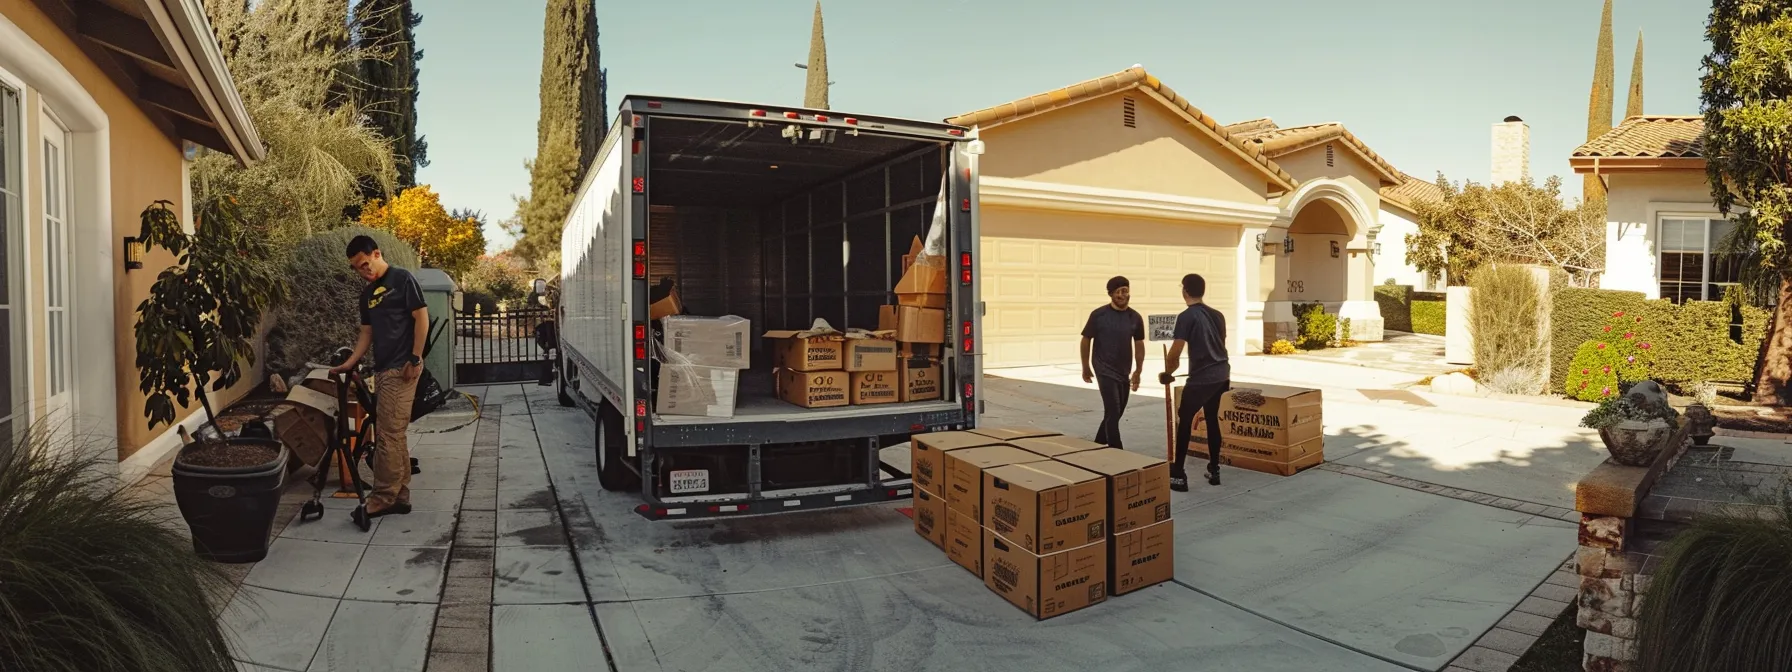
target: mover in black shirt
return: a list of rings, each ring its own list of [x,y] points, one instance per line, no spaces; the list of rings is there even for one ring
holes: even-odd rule
[[[1179,315],[1175,326],[1174,341],[1166,357],[1165,370],[1160,379],[1163,384],[1170,386],[1184,350],[1188,351],[1189,371],[1177,416],[1171,483],[1172,490],[1187,492],[1188,486],[1184,463],[1191,438],[1193,418],[1197,410],[1204,413],[1207,436],[1209,463],[1207,470],[1209,484],[1220,485],[1219,456],[1221,438],[1218,414],[1222,395],[1229,389],[1230,367],[1225,343],[1226,323],[1223,314],[1204,303],[1205,281],[1199,274],[1188,274],[1182,280],[1183,297],[1188,307]]]
[[[1111,302],[1093,310],[1083,330],[1080,347],[1084,383],[1097,382],[1103,404],[1103,419],[1093,441],[1114,447],[1123,447],[1118,425],[1128,402],[1129,393],[1138,389],[1144,360],[1145,325],[1141,315],[1129,307],[1130,291],[1128,278],[1117,276],[1108,281],[1107,290]]]
[[[406,514],[411,511],[409,486],[411,467],[406,436],[418,379],[422,369],[421,358],[427,334],[428,314],[420,287],[411,272],[387,263],[374,240],[367,236],[356,236],[346,248],[350,266],[367,282],[359,301],[360,331],[350,360],[332,370],[333,375],[349,371],[371,350],[376,378],[376,451],[374,463],[374,489],[367,497],[367,514],[370,518],[390,514]]]

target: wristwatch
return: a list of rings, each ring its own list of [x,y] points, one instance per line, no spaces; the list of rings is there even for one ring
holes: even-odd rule
[[[404,364],[410,365],[411,364],[420,364],[421,362],[420,358],[416,354],[408,355],[402,360]]]

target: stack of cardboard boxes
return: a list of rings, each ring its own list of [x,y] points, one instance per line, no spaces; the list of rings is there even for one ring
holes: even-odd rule
[[[736,405],[740,370],[750,368],[750,345],[747,335],[751,325],[750,320],[736,316],[706,317],[672,315],[663,318],[664,342],[660,349],[661,362],[655,411],[660,414],[720,417],[733,417]]]
[[[917,237],[912,241],[910,253],[902,258],[903,274],[896,286],[897,304],[880,308],[878,331],[892,333],[899,345],[897,375],[905,391],[902,402],[942,399],[941,348],[945,341],[947,279],[944,256],[924,254],[921,239]]]
[[[1323,462],[1322,398],[1319,390],[1302,388],[1254,384],[1250,386],[1237,386],[1223,395],[1219,408],[1222,441],[1220,458],[1222,463],[1259,472],[1289,476]],[[1207,459],[1207,449],[1203,414],[1197,413],[1188,450],[1191,456]],[[1180,405],[1183,387],[1175,388],[1175,403]]]
[[[1074,611],[1171,578],[1173,571],[1173,531],[1169,517],[1168,464],[1164,461],[1045,431],[1020,429],[980,429],[916,435],[911,445],[915,527],[918,534],[944,550],[950,559],[984,580],[986,587],[1041,620]]]
[[[843,334],[830,328],[817,328],[805,331],[772,331],[762,335],[776,371],[778,396],[789,403],[806,408],[824,408],[841,406],[892,403],[904,400],[908,390],[900,383],[898,354],[899,350],[891,332],[868,332],[856,331]]]

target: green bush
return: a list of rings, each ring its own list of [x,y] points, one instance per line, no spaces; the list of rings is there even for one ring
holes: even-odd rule
[[[1446,316],[1446,306],[1444,301],[1415,300],[1411,304],[1411,311],[1410,316],[1412,333],[1441,336],[1445,335]]]
[[[1299,304],[1295,306],[1299,332],[1299,341],[1296,345],[1302,349],[1313,350],[1324,349],[1337,339],[1338,329],[1338,321],[1336,316],[1327,314],[1322,304]]]
[[[349,241],[357,235],[371,235],[377,243],[386,262],[407,269],[419,268],[415,250],[388,232],[356,226],[349,226],[313,235],[297,244],[288,256],[287,271],[291,288],[290,300],[277,313],[268,340],[268,364],[270,371],[288,374],[301,370],[307,361],[322,361],[336,348],[354,345],[359,322],[357,302],[365,282],[348,267],[344,253]]]
[[[1296,349],[1293,344],[1286,340],[1278,339],[1272,343],[1267,354],[1276,355],[1287,355],[1296,354]]]
[[[1409,332],[1413,332],[1413,308],[1412,287],[1389,284],[1375,287],[1375,295],[1386,330]]]
[[[1566,380],[1577,348],[1588,339],[1609,342],[1625,333],[1633,333],[1640,343],[1649,343],[1649,378],[1684,390],[1707,381],[1746,381],[1752,378],[1770,311],[1742,304],[1738,293],[1730,292],[1725,301],[1693,301],[1677,306],[1666,300],[1647,300],[1638,292],[1566,288],[1557,291],[1552,300],[1552,353],[1551,390],[1573,393]],[[1621,330],[1613,320],[1617,312],[1629,323]]]
[[[1545,362],[1548,355],[1545,342],[1543,289],[1527,268],[1511,265],[1489,265],[1476,270],[1472,276],[1468,315],[1468,329],[1472,336],[1476,367],[1489,377],[1498,377],[1512,388],[1494,391],[1512,394],[1533,394],[1542,391]]]
[[[529,291],[531,277],[521,261],[509,254],[482,256],[462,279],[463,291],[490,297],[495,305],[495,301],[512,301],[524,298]]]

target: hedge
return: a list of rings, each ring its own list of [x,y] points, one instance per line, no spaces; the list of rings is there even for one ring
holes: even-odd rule
[[[1412,303],[1410,320],[1413,333],[1441,336],[1445,335],[1446,315],[1446,305],[1444,301],[1427,301],[1415,299]]]
[[[1566,381],[1573,359],[1583,343],[1590,341],[1608,342],[1623,335],[1605,330],[1606,325],[1630,327],[1636,341],[1650,344],[1649,378],[1678,387],[1709,381],[1750,381],[1770,314],[1767,310],[1742,304],[1734,292],[1723,301],[1691,301],[1677,306],[1666,300],[1646,300],[1641,293],[1609,290],[1563,288],[1555,292],[1552,302],[1552,334],[1551,391],[1566,392]],[[1614,313],[1624,313],[1622,318],[1614,321]]]
[[[1403,285],[1382,285],[1375,288],[1375,295],[1386,330],[1409,332],[1413,332],[1412,315],[1412,287]]]

